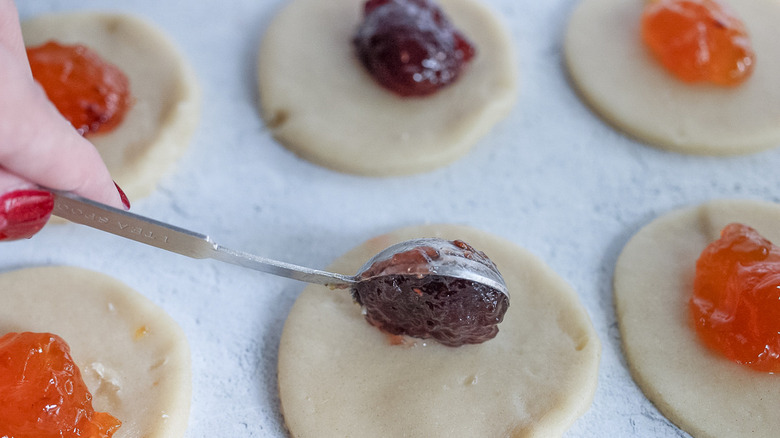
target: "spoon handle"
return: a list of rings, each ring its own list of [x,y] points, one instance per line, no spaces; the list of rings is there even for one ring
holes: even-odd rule
[[[209,258],[276,275],[306,282],[326,285],[337,288],[350,287],[355,281],[352,277],[330,272],[312,269],[226,248],[216,243],[208,236],[171,225],[146,217],[111,207],[73,194],[47,188],[54,196],[55,202],[52,214],[73,222],[101,230],[122,237],[162,249],[197,259]]]

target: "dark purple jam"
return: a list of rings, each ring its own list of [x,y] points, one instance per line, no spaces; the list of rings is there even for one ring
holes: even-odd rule
[[[450,22],[439,7],[430,0],[367,0],[364,9],[364,18],[353,39],[359,59],[373,77],[384,87],[401,96],[422,96],[429,95],[455,81],[475,54],[475,48]]]
[[[352,290],[355,301],[363,306],[369,323],[388,333],[395,335],[405,335],[417,338],[432,338],[445,345],[455,347],[467,344],[478,344],[495,337],[498,332],[498,327],[509,305],[508,296],[500,291],[478,282],[433,274],[426,270],[428,260],[437,258],[434,248],[419,247],[395,256],[370,268],[363,276],[368,279],[355,284]],[[492,265],[485,255],[460,241],[453,242],[464,249],[464,257],[482,258]]]

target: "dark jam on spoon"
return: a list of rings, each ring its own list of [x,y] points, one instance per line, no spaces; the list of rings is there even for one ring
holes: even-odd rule
[[[360,61],[380,85],[401,96],[422,96],[429,95],[455,81],[475,54],[475,49],[465,36],[455,29],[439,7],[430,0],[367,0],[364,9],[364,18],[355,35],[353,41]]]
[[[403,335],[419,338],[432,338],[445,345],[455,347],[467,344],[478,344],[493,338],[498,332],[498,324],[502,321],[509,304],[508,296],[499,290],[474,281],[438,275],[429,268],[441,255],[438,250],[427,246],[420,246],[400,253],[389,259],[377,262],[361,275],[361,280],[352,290],[355,301],[363,306],[366,318],[369,323],[392,335]],[[483,253],[460,241],[452,242],[455,255],[473,260],[495,268],[493,262]]]

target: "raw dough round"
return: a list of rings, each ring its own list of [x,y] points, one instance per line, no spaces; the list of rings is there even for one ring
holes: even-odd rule
[[[477,54],[457,82],[429,97],[404,99],[379,86],[361,64],[354,53],[352,38],[362,18],[364,0],[292,0],[278,15],[270,25],[261,45],[258,60],[258,77],[261,111],[274,136],[288,148],[305,159],[339,171],[371,176],[386,176],[421,172],[450,163],[466,153],[473,144],[509,112],[516,98],[517,78],[513,48],[506,29],[485,6],[474,0],[441,0],[440,5],[451,20],[475,45]]]
[[[140,18],[124,14],[100,13],[67,13],[36,17],[21,23],[26,46],[36,46],[53,39],[65,44],[81,43],[96,51],[101,57],[119,67],[129,78],[134,104],[120,125],[110,133],[87,136],[98,149],[114,179],[131,200],[141,198],[151,193],[161,178],[186,150],[199,119],[200,103],[200,92],[192,69],[166,35]]]
[[[433,225],[407,228],[372,239],[341,257],[329,268],[337,272],[354,273],[370,257],[393,243],[416,237],[438,237],[463,240],[483,251],[497,264],[509,287],[511,304],[496,338],[481,344],[452,348],[434,342],[408,338],[408,345],[391,345],[388,336],[366,322],[358,305],[353,303],[348,292],[314,285],[307,287],[295,303],[284,326],[279,352],[278,375],[281,404],[287,426],[294,437],[479,437],[560,436],[590,405],[595,391],[600,353],[600,343],[588,317],[571,287],[530,253],[501,239],[470,228],[450,225]]]
[[[608,0],[583,0],[573,12],[565,39],[565,56],[571,79],[584,98],[604,119],[633,136],[660,147],[682,153],[717,155],[750,153],[780,145],[780,52],[776,49],[777,25],[780,20],[780,3],[775,0],[729,0],[725,1],[745,23],[756,54],[755,70],[748,80],[736,88],[726,88],[702,84],[691,85],[678,80],[653,59],[641,40],[639,28],[644,1]]]
[[[776,437],[780,426],[780,417],[775,413],[780,402],[780,382],[777,376],[754,371],[711,352],[699,342],[689,320],[688,302],[692,294],[696,260],[707,245],[719,238],[721,229],[730,222],[744,222],[775,243],[780,242],[780,205],[744,200],[721,200],[667,214],[644,227],[626,245],[617,262],[614,277],[615,304],[624,348],[633,377],[650,400],[672,421],[684,430],[697,437]]]
[[[183,436],[187,426],[191,396],[191,371],[189,347],[182,330],[165,312],[143,296],[114,279],[103,274],[74,267],[40,267],[7,272],[0,275],[0,334],[26,331],[55,333],[60,336],[70,345],[72,354],[93,397],[93,406],[98,411],[107,412],[121,420],[123,424],[113,438],[163,438]]]

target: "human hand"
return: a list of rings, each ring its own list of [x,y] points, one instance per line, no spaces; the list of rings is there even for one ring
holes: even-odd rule
[[[90,199],[119,208],[129,209],[129,203],[119,187],[114,183],[106,167],[94,146],[80,135],[48,99],[42,88],[33,80],[23,43],[17,10],[12,0],[0,0],[0,242],[31,237],[46,224],[53,208],[53,196],[39,187],[44,187],[73,192]]]

